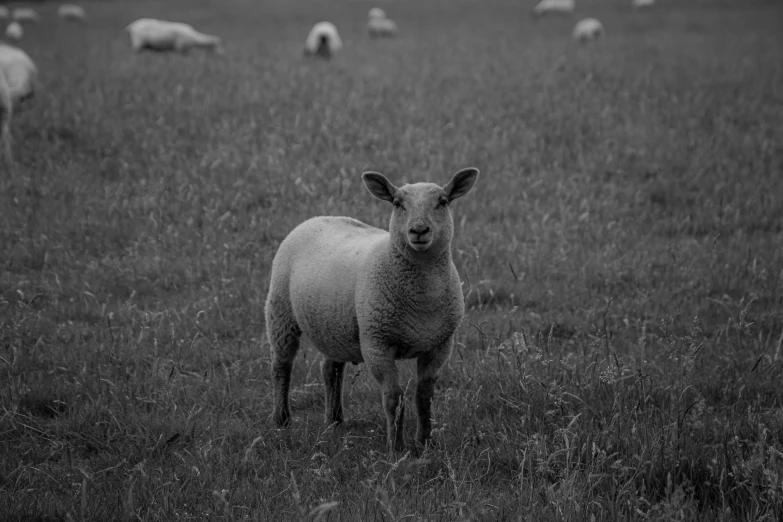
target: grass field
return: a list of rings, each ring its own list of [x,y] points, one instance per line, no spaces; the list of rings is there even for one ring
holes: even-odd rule
[[[174,0],[85,2],[90,22],[84,27],[56,23],[55,5],[43,4],[41,25],[29,27],[21,45],[40,67],[40,90],[15,116],[13,132],[18,170],[0,174],[0,520],[328,520],[332,521],[659,520],[775,521],[783,519],[783,12],[779,1],[663,0],[648,12],[632,12],[621,0],[580,0],[575,17],[534,20],[522,0],[397,0],[378,3],[402,28],[397,40],[369,41],[363,26],[370,3],[356,0]],[[318,214],[350,215],[385,228],[391,208],[370,196],[359,180],[364,169],[381,171],[397,184],[421,180],[443,183],[466,165],[483,171],[474,192],[455,203],[454,259],[464,283],[467,309],[453,357],[443,370],[433,406],[435,443],[422,454],[387,455],[384,450],[385,423],[377,386],[360,364],[346,374],[346,424],[325,427],[318,353],[306,343],[294,368],[291,428],[278,431],[270,421],[269,355],[262,320],[269,268],[278,244],[297,223]],[[181,20],[224,38],[227,55],[131,54],[123,27],[142,15]],[[336,22],[347,46],[330,64],[300,56],[308,29],[321,18]],[[597,16],[609,35],[596,45],[578,46],[569,33],[579,16]],[[416,381],[410,363],[401,363],[408,402]],[[415,425],[409,414],[405,438],[411,442]]]

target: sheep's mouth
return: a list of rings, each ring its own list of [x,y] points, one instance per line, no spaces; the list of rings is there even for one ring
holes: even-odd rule
[[[417,251],[422,251],[427,249],[431,245],[431,241],[427,240],[409,240],[409,243],[412,248]]]

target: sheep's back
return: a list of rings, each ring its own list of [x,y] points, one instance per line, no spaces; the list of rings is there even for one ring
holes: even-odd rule
[[[282,242],[273,262],[271,278],[272,293],[287,291],[292,311],[299,327],[327,355],[337,360],[360,361],[358,325],[356,319],[355,305],[356,277],[370,263],[369,259],[374,250],[388,241],[389,233],[348,217],[315,217],[296,227]]]

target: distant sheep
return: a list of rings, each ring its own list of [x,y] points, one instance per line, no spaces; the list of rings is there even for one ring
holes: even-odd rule
[[[417,358],[418,380],[415,399],[418,416],[416,441],[423,446],[431,436],[431,403],[438,371],[451,355],[456,330],[465,311],[460,279],[450,254],[454,227],[450,203],[471,191],[480,172],[474,168],[460,170],[444,188],[432,183],[416,183],[395,187],[380,173],[366,172],[361,177],[371,194],[393,205],[388,232],[348,217],[324,216],[311,218],[293,229],[281,243],[272,263],[269,290],[265,305],[266,328],[271,352],[271,374],[274,391],[273,421],[279,426],[289,425],[290,417],[288,398],[292,368],[301,335],[305,334],[323,355],[322,372],[325,383],[326,423],[343,422],[342,385],[345,363],[364,363],[381,388],[387,428],[386,446],[397,451],[403,449],[403,401],[395,360]]]
[[[631,6],[636,9],[654,6],[655,0],[632,0],[631,2]]]
[[[18,7],[13,10],[12,15],[12,19],[18,22],[23,22],[38,23],[40,20],[40,16],[34,9],[30,8],[22,7]]]
[[[135,21],[126,27],[130,40],[131,47],[134,51],[139,52],[144,49],[148,49],[156,51],[174,51],[186,54],[191,48],[200,48],[209,49],[219,54],[223,53],[222,41],[219,37],[202,33],[187,24],[147,18],[143,18]]]
[[[543,15],[552,13],[559,14],[572,14],[576,6],[574,0],[543,0],[535,6],[532,12],[537,15]]]
[[[4,6],[0,6],[0,20],[5,20],[9,18],[10,16],[10,12],[8,8]]]
[[[370,36],[374,38],[377,37],[392,37],[397,35],[399,31],[395,22],[388,18],[372,18],[368,20],[368,31]]]
[[[604,35],[604,28],[600,21],[594,18],[587,18],[579,21],[575,26],[573,32],[573,39],[584,42],[598,38]]]
[[[342,41],[335,25],[330,22],[323,21],[315,24],[308,35],[305,43],[304,56],[315,56],[328,59],[335,53],[341,50],[343,46]]]
[[[22,25],[15,21],[13,21],[6,27],[5,34],[7,39],[15,42],[21,40],[24,34],[24,31]]]
[[[386,18],[386,14],[384,10],[380,8],[375,7],[375,8],[370,9],[368,13],[368,21],[369,19],[378,18]]]
[[[64,20],[75,21],[85,21],[86,17],[85,10],[81,7],[77,5],[71,4],[63,4],[58,7],[58,16]]]
[[[20,49],[9,45],[0,43],[0,153],[8,164],[13,163],[11,144],[10,126],[14,108],[19,102],[33,96],[37,74],[37,68],[28,55]]]

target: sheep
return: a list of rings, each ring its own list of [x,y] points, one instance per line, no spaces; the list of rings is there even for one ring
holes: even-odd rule
[[[315,24],[308,35],[305,43],[305,47],[303,52],[305,56],[315,56],[328,59],[335,53],[341,50],[343,46],[342,41],[334,24],[326,21],[322,21]]]
[[[24,34],[24,31],[22,25],[15,21],[13,21],[6,27],[5,34],[7,39],[11,41],[20,41]]]
[[[174,51],[186,54],[190,49],[195,47],[209,49],[218,54],[224,54],[221,37],[201,33],[188,24],[147,18],[142,18],[133,22],[126,27],[130,40],[131,48],[137,52],[147,49],[158,51]]]
[[[375,8],[370,9],[368,13],[368,20],[375,18],[386,18],[386,14],[384,10],[380,8],[375,7]]]
[[[85,21],[86,17],[85,10],[81,7],[77,5],[71,4],[63,4],[58,7],[58,16],[64,20],[75,21]]]
[[[583,42],[599,38],[604,34],[604,28],[600,21],[594,18],[586,18],[579,21],[575,26],[573,32],[573,39]]]
[[[451,256],[453,219],[449,204],[471,190],[479,174],[475,167],[459,170],[445,187],[432,183],[416,183],[396,187],[378,172],[365,172],[361,178],[372,195],[393,205],[388,231],[376,228],[349,217],[323,216],[311,218],[293,229],[281,243],[273,260],[268,294],[265,305],[265,318],[271,354],[271,373],[274,391],[273,421],[280,427],[291,423],[288,398],[292,367],[301,335],[305,334],[325,357],[322,366],[326,395],[325,421],[338,424],[343,421],[342,383],[345,364],[364,362],[382,390],[382,403],[386,418],[386,445],[389,450],[403,450],[403,404],[395,360],[416,358],[418,373],[416,404],[418,416],[416,442],[424,446],[431,436],[431,405],[437,373],[450,356],[456,330],[465,311],[460,279]]]
[[[576,6],[574,0],[543,0],[534,7],[533,12],[536,15],[543,15],[551,13],[562,14],[572,14]]]
[[[374,38],[377,37],[392,37],[398,35],[398,28],[395,22],[388,18],[372,18],[368,20],[368,31],[370,36]]]
[[[21,23],[22,22],[38,23],[40,20],[40,16],[34,9],[25,7],[18,7],[13,10],[12,15],[13,20]]]
[[[631,2],[631,6],[636,9],[654,6],[655,0],[632,0]]]
[[[4,6],[0,6],[0,20],[5,20],[9,18],[10,16],[10,12],[8,8]]]
[[[8,164],[13,163],[11,148],[10,126],[14,108],[16,104],[34,95],[37,68],[28,55],[20,49],[0,42],[0,151]]]

